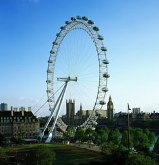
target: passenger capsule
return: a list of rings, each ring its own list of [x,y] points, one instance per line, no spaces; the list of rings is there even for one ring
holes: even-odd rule
[[[104,61],[103,59],[103,64],[109,64],[109,62],[106,58]]]
[[[46,100],[49,102],[53,102],[53,100],[51,99]]]
[[[58,45],[58,43],[57,42],[53,42],[53,45]]]
[[[103,77],[108,78],[111,76],[107,73],[105,73],[104,72]]]
[[[51,90],[46,90],[47,93],[51,93]]]
[[[52,50],[51,49],[50,54],[54,54],[56,53]]]
[[[52,71],[48,69],[47,72],[48,73],[54,73]]]
[[[56,36],[59,37],[60,35],[60,33],[57,33]]]
[[[101,47],[102,52],[103,51],[107,51],[107,48],[103,46],[104,47]]]
[[[99,31],[99,28],[96,26],[94,26],[93,29],[95,31]]]
[[[80,20],[82,19],[81,16],[77,16],[76,18]]]
[[[53,61],[51,60],[49,60],[48,63],[53,63]]]
[[[61,30],[65,30],[66,28],[62,26],[60,28]]]
[[[71,16],[71,20],[74,21],[77,19],[73,17],[72,18]]]
[[[68,21],[66,21],[65,24],[67,24],[67,25],[71,23]]]
[[[100,40],[104,40],[103,36],[99,35],[98,36],[99,41]]]
[[[108,88],[104,87],[102,89],[103,92],[108,92]]]
[[[91,20],[88,20],[88,24],[94,25],[93,24],[95,23]]]
[[[88,21],[88,18],[84,16],[84,17],[81,18],[85,21]]]
[[[101,105],[105,105],[106,103],[106,102],[102,100],[99,102]]]
[[[46,83],[51,83],[51,80],[46,80]]]

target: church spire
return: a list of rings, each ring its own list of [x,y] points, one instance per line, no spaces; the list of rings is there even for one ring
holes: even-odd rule
[[[112,99],[110,94],[109,98],[109,102],[112,102]]]
[[[81,119],[83,115],[82,105],[80,102],[80,108],[79,115]]]
[[[82,103],[80,103],[80,111],[82,111]]]

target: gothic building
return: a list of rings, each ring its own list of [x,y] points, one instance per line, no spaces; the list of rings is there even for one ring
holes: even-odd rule
[[[82,104],[80,104],[79,117],[81,120],[83,116]]]
[[[70,99],[68,100],[70,101],[66,100],[66,115],[67,119],[74,119],[75,111],[75,101]]]
[[[66,115],[64,115],[62,116],[62,120],[68,125],[78,126],[84,123],[90,115],[91,113],[92,115],[92,110],[83,110],[82,105],[81,103],[80,106],[79,110],[75,113],[75,100],[68,99],[70,100],[66,100]],[[98,115],[98,120],[97,122],[101,125],[108,125],[106,124],[110,121],[108,121],[108,113],[107,113],[108,111],[109,110],[109,120],[112,121],[113,119],[113,108],[114,110],[113,103],[111,97],[109,98],[108,107],[107,105],[108,109],[108,110],[104,110],[105,109],[100,110],[100,113]],[[94,110],[93,114],[96,115]]]
[[[66,100],[66,117],[68,124],[71,124],[73,122],[75,114],[75,100],[68,99],[70,100]]]

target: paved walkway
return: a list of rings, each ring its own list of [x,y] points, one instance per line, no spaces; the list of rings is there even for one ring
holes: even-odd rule
[[[78,147],[83,148],[94,151],[98,152],[102,152],[101,151],[100,147],[93,144],[88,145],[90,144],[82,144],[70,143],[70,145]]]

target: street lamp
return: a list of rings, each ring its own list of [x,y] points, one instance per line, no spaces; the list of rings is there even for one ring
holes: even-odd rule
[[[128,104],[128,124],[127,122],[128,126],[128,153],[130,150],[130,129],[129,116],[129,110],[131,110],[129,106],[129,102]]]

